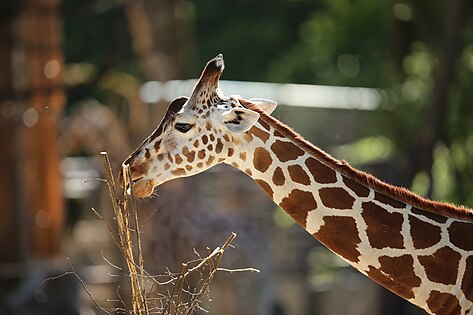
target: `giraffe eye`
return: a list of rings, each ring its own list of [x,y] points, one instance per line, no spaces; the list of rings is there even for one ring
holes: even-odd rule
[[[191,128],[192,130],[193,124],[183,123],[176,123],[175,125],[175,129],[182,133],[187,133]]]

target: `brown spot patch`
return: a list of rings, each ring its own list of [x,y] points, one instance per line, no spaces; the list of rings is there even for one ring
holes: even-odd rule
[[[367,274],[369,277],[385,287],[388,288],[405,299],[410,299],[414,298],[413,288],[417,287],[421,284],[421,280],[414,272],[412,255],[403,255],[398,257],[381,256],[379,259],[380,269],[376,269],[370,265],[368,273]]]
[[[300,165],[292,165],[288,167],[288,170],[290,177],[294,182],[299,183],[305,185],[309,185],[310,183],[310,179],[306,172]]]
[[[171,174],[178,176],[182,176],[186,175],[186,170],[183,168],[179,168],[170,172],[173,173]]]
[[[398,213],[390,213],[372,202],[366,202],[362,204],[363,211],[362,216],[367,225],[367,233],[371,246],[379,249],[386,248],[404,248],[404,241],[401,232],[403,220],[402,214]]]
[[[464,275],[462,281],[461,288],[465,295],[468,300],[473,301],[473,256],[471,256],[466,259],[466,266]]]
[[[203,162],[198,162],[196,166],[198,167],[196,168],[202,168],[203,166]]]
[[[375,192],[375,200],[376,200],[384,204],[386,204],[392,206],[392,207],[401,209],[405,207],[405,204],[396,200],[393,199],[385,195],[378,192]]]
[[[472,235],[473,227],[473,223],[461,222],[456,221],[452,223],[448,229],[450,241],[456,246],[460,248],[465,250],[472,251],[473,249],[473,239]]]
[[[207,121],[205,127],[207,130],[211,130],[212,127],[210,123],[208,122]]]
[[[223,137],[226,142],[229,142],[230,141],[230,137],[226,134],[224,134]]]
[[[370,189],[367,187],[362,185],[355,181],[344,176],[343,175],[343,180],[344,184],[358,196],[361,197],[368,197],[370,192]]]
[[[246,169],[244,172],[250,176],[252,175],[252,173],[251,169]],[[238,168],[240,166],[237,165],[234,167]]]
[[[274,142],[271,146],[271,149],[276,155],[281,162],[285,162],[295,160],[304,154],[304,151],[298,147],[298,146],[293,143],[289,142],[285,142],[277,140],[278,141]]]
[[[209,151],[213,151],[213,145],[211,144],[210,143],[207,147],[207,148]]]
[[[203,135],[201,139],[204,145],[206,145],[208,143],[208,139],[207,135]]]
[[[314,210],[317,206],[317,204],[312,193],[306,191],[302,191],[298,189],[294,189],[287,197],[283,199],[280,205],[296,222],[305,228],[307,215],[309,211]]]
[[[341,188],[338,187],[334,188],[321,188],[319,191],[319,195],[323,204],[327,207],[331,208],[340,209],[351,209],[355,200],[348,192]]]
[[[228,152],[227,153],[228,157],[229,157],[233,156],[234,152],[234,149],[232,148],[228,148]]]
[[[255,180],[258,185],[265,191],[267,195],[271,198],[273,197],[273,191],[269,184],[266,182],[262,180],[256,179],[258,180]]]
[[[287,138],[277,130],[274,130],[273,135],[278,138],[284,138],[282,139]]]
[[[209,166],[214,162],[215,158],[214,156],[209,156],[209,157],[206,163],[207,165],[208,166]]]
[[[360,252],[358,251],[357,246],[361,241],[359,237],[357,226],[354,218],[348,217],[340,217],[328,216],[323,218],[324,223],[316,233],[312,235],[329,248],[346,259],[353,262],[358,262],[359,260]]]
[[[187,147],[186,145],[183,149],[183,154],[186,158],[188,162],[193,162],[195,158],[196,152],[194,151],[190,151]]]
[[[232,137],[232,140],[231,140],[234,145],[237,146],[241,145],[242,144],[242,140],[241,142],[240,138],[236,137]]]
[[[285,177],[283,172],[281,168],[279,167],[277,167],[274,172],[273,177],[272,179],[275,185],[280,186],[284,185],[285,181]]]
[[[317,160],[315,158],[309,157],[305,162],[306,165],[314,178],[316,182],[325,184],[328,183],[334,183],[337,181],[336,172],[327,166],[321,163]]]
[[[130,172],[132,176],[132,178],[141,177],[141,174],[142,175],[148,172],[150,164],[146,162],[145,163],[135,164],[130,165]],[[140,175],[140,176],[135,175],[137,174]]]
[[[158,154],[157,157],[158,161],[162,161],[164,159],[164,155],[162,154]]]
[[[216,139],[215,138],[214,134],[210,134],[210,136],[209,137],[211,142],[212,142]]]
[[[190,171],[194,168],[192,166],[188,165],[186,165],[185,168],[187,171]]]
[[[148,159],[152,156],[151,155],[150,152],[148,148],[146,148],[145,151],[145,158]]]
[[[439,291],[433,290],[430,294],[429,298],[427,299],[427,303],[430,310],[433,314],[454,315],[461,314],[461,308],[458,299],[453,295],[449,293],[444,293]]]
[[[158,152],[160,148],[161,142],[161,140],[157,141],[156,141],[154,145],[154,148],[156,152]]]
[[[246,152],[242,152],[239,154],[239,158],[243,161],[246,161],[247,157],[247,153]]]
[[[223,143],[220,138],[218,139],[217,140],[215,151],[218,155],[219,154],[223,151]]]
[[[269,133],[255,126],[249,131],[254,135],[254,136],[260,139],[265,143],[267,142],[270,136]]]
[[[178,154],[176,154],[175,157],[175,161],[177,164],[181,164],[183,161],[182,157]]]
[[[414,247],[417,249],[421,249],[430,247],[438,243],[441,239],[441,231],[440,227],[431,224],[421,220],[416,217],[409,215],[409,219],[411,235],[413,242]]]
[[[199,147],[199,140],[195,140],[193,144],[194,147],[197,148]]]
[[[447,218],[443,216],[435,214],[413,207],[410,211],[414,213],[420,215],[437,222],[441,223],[445,223],[447,220]]]
[[[254,152],[253,163],[256,169],[260,171],[261,172],[265,172],[269,167],[272,163],[272,159],[269,153],[263,148],[256,148]]]
[[[248,132],[245,132],[243,136],[244,138],[247,142],[251,142],[253,139],[253,135]]]
[[[198,158],[200,159],[204,159],[204,158],[206,154],[205,149],[203,149],[199,151],[198,154]]]
[[[462,256],[449,247],[443,247],[436,251],[433,255],[419,256],[419,261],[424,267],[428,279],[434,282],[445,284],[455,284],[457,276],[459,262]]]
[[[168,170],[170,167],[169,163],[165,163],[164,166],[164,170]]]

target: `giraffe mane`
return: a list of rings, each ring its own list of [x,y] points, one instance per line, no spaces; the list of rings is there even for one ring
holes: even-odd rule
[[[372,175],[352,167],[345,160],[339,161],[313,144],[306,140],[300,135],[289,127],[273,117],[267,114],[258,106],[250,102],[243,102],[244,106],[260,114],[260,119],[274,128],[284,136],[291,140],[302,149],[316,158],[329,167],[347,177],[378,192],[386,195],[396,200],[403,202],[431,213],[444,216],[473,222],[473,210],[463,206],[459,206],[448,203],[434,201],[422,197],[412,192],[405,188],[397,187],[386,183],[377,178]]]

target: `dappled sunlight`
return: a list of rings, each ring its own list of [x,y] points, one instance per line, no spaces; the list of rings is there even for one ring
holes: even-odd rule
[[[359,140],[353,143],[337,146],[332,149],[335,156],[347,160],[350,164],[357,165],[369,164],[370,163],[385,161],[393,156],[394,152],[394,147],[392,142],[387,137],[381,136],[376,136],[374,137],[367,137]]]

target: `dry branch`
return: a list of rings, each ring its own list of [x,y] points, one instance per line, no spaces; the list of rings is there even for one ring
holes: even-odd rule
[[[130,180],[130,172],[127,166],[122,166],[123,181],[121,186],[129,189],[130,195],[125,188],[121,199],[118,197],[115,182],[108,157],[106,152],[101,152],[101,157],[104,168],[110,196],[112,202],[118,237],[116,237],[112,227],[95,209],[91,209],[106,225],[113,240],[119,249],[126,262],[131,289],[132,305],[133,314],[138,315],[158,314],[165,315],[192,315],[197,309],[201,309],[200,305],[205,294],[208,294],[211,281],[217,271],[235,272],[248,271],[259,271],[253,268],[233,269],[218,268],[225,251],[236,237],[234,232],[222,246],[212,251],[208,250],[207,256],[202,257],[196,252],[198,258],[182,264],[179,274],[169,272],[165,275],[152,276],[145,270],[141,240],[140,224],[133,195],[133,184]],[[124,308],[105,309],[97,304],[88,291],[87,292],[94,302],[100,309],[108,313],[126,311],[128,308],[118,293],[119,299]],[[191,287],[189,277],[196,273],[200,280]],[[158,292],[158,289],[166,291],[167,295]],[[147,291],[146,284],[151,283],[151,288]],[[115,268],[118,266],[109,263]],[[158,282],[157,278],[164,279]],[[131,236],[135,232],[135,237]]]

